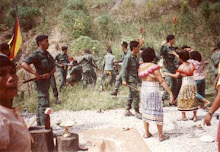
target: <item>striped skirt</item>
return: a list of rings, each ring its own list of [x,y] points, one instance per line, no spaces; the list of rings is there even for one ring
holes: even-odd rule
[[[141,102],[142,116],[143,120],[144,120],[149,123],[150,122],[154,122],[158,125],[162,125],[163,123],[163,104],[161,94],[159,90],[159,82],[154,82],[144,81],[142,82],[141,93]]]

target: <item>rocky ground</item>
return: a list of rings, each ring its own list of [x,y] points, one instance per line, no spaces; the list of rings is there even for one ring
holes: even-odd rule
[[[158,141],[158,137],[157,128],[155,124],[150,125],[150,130],[154,137],[148,139],[144,139],[147,144],[149,148],[152,152],[206,152],[210,151],[212,152],[217,151],[217,142],[212,142],[206,143],[201,141],[200,138],[203,136],[210,136],[215,139],[218,125],[218,121],[214,115],[212,122],[212,126],[208,127],[203,125],[203,118],[206,113],[204,110],[198,109],[198,122],[193,122],[192,120],[184,121],[175,121],[182,115],[177,111],[176,107],[165,107],[164,110],[165,111],[164,118],[164,134],[171,137],[168,140],[161,142]],[[81,148],[86,148],[87,146],[83,137],[82,133],[86,130],[94,128],[112,128],[117,127],[121,128],[126,127],[133,128],[137,129],[142,136],[144,132],[143,127],[143,122],[133,117],[124,117],[123,115],[124,109],[116,109],[118,110],[101,111],[103,112],[97,111],[82,111],[74,112],[65,110],[54,112],[51,116],[51,122],[54,132],[59,133],[63,133],[63,129],[59,127],[56,123],[60,121],[74,121],[77,123],[71,131],[78,134],[80,138],[79,140]],[[188,118],[192,117],[192,111],[187,113]]]

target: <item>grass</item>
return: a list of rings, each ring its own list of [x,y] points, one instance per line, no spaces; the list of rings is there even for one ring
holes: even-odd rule
[[[119,95],[119,97],[114,97],[110,95],[111,91],[113,91],[113,87],[108,86],[104,92],[99,92],[99,85],[100,83],[98,82],[96,87],[93,89],[90,84],[87,89],[82,89],[82,85],[81,83],[77,84],[72,87],[67,87],[62,91],[64,92],[59,93],[59,98],[62,102],[62,104],[58,105],[55,104],[55,99],[53,96],[52,90],[50,88],[50,104],[53,110],[53,111],[64,110],[80,111],[81,110],[97,110],[101,109],[106,110],[111,109],[124,108],[125,106],[127,90],[125,87],[121,87],[121,91]],[[27,94],[25,98],[26,99],[21,99],[21,94],[16,97],[14,102],[14,106],[19,107],[23,110],[27,108],[30,112],[34,112],[36,111],[37,101],[37,96],[36,91],[32,91],[30,98]]]
[[[144,26],[145,32],[144,37],[146,45],[154,48],[157,52],[159,51],[161,42],[165,39],[167,35],[172,34],[176,35],[176,46],[180,47],[183,45],[188,45],[202,53],[204,60],[210,58],[211,51],[208,50],[215,45],[215,41],[219,41],[219,37],[214,38],[205,27],[198,14],[200,14],[194,10],[192,11],[197,14],[194,19],[199,23],[195,27],[191,25],[193,27],[193,31],[174,31],[176,30],[173,24],[173,17],[180,15],[180,10],[175,8],[171,9],[165,8],[172,2],[168,0],[160,0],[149,2],[144,7],[136,8],[133,4],[132,0],[124,0],[119,10],[118,9],[115,14],[108,14],[114,22],[118,23],[117,27],[120,31],[121,35],[112,40],[108,40],[112,47],[114,55],[119,59],[122,52],[120,44],[123,41],[129,41],[140,38],[140,28]],[[82,90],[82,85],[78,84],[71,88],[67,87],[60,95],[60,99],[64,102],[59,105],[54,104],[55,100],[50,89],[50,100],[51,106],[55,111],[63,109],[76,111],[81,110],[94,110],[103,109],[103,110],[119,108],[124,108],[128,91],[125,87],[121,87],[121,92],[119,97],[115,98],[110,95],[112,88],[108,87],[106,91],[99,93],[98,89],[100,82],[98,82],[96,88],[92,89],[90,85],[86,90]],[[48,7],[45,13],[45,21],[37,27],[37,33],[50,33],[52,25],[55,24],[59,26],[62,22],[61,18],[54,18],[54,14],[59,16],[61,10],[65,7],[63,1],[58,1],[55,3],[49,3],[54,7]],[[90,13],[91,18],[97,17],[109,10],[113,7],[113,0],[93,0],[89,1],[86,1],[86,6],[88,13]],[[21,95],[15,98],[15,102],[14,105],[35,113],[37,102],[37,95],[35,91],[33,91],[30,97],[25,95],[25,100],[21,98]],[[62,38],[63,43],[70,45],[70,40],[74,40],[74,37],[69,37],[66,31],[62,35],[65,39]],[[207,76],[207,89],[214,86],[210,83],[210,71]],[[107,40],[97,37],[97,40],[105,46]],[[210,95],[206,97],[212,101],[215,95]],[[162,14],[158,13],[161,9],[164,13]],[[102,60],[102,55],[98,57]],[[106,50],[99,50],[100,52]],[[59,23],[56,23],[58,19]]]
[[[106,110],[113,109],[124,108],[126,103],[128,92],[128,88],[121,86],[120,89],[119,95],[116,97],[110,95],[110,94],[114,87],[109,86],[105,86],[105,91],[103,92],[99,92],[100,81],[99,80],[95,88],[93,88],[89,84],[87,89],[82,89],[82,84],[80,83],[77,84],[72,87],[67,86],[63,91],[64,92],[59,93],[59,99],[63,102],[59,105],[55,104],[55,99],[53,96],[52,90],[50,88],[50,106],[52,107],[53,111],[66,110],[76,111],[87,110],[101,110],[99,109]],[[37,96],[36,91],[32,91],[31,96],[25,95],[25,99],[22,99],[21,91],[18,96],[15,98],[14,103],[14,107],[18,107],[22,110],[26,109],[30,112],[35,113],[38,101],[37,100]],[[211,101],[213,101],[215,97],[214,90],[210,84],[206,87],[207,94],[206,98]],[[168,101],[164,102],[164,106],[169,106]]]

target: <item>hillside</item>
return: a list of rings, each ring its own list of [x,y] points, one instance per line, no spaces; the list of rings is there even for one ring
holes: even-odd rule
[[[69,49],[68,53],[77,59],[80,54],[87,48],[91,50],[95,56],[99,57],[101,62],[106,49],[109,45],[112,47],[114,56],[115,54],[118,59],[121,55],[120,44],[121,41],[137,40],[141,36],[144,38],[145,46],[149,46],[158,51],[161,43],[169,33],[176,35],[176,46],[189,45],[194,49],[200,51],[205,59],[209,59],[216,44],[220,39],[220,10],[220,4],[219,0],[132,0],[45,0],[24,0],[17,1],[18,15],[24,41],[23,46],[23,51],[19,54],[30,54],[36,47],[34,38],[39,34],[49,34],[50,46],[49,50],[54,56],[59,52],[55,49],[57,45],[67,45]],[[13,0],[2,0],[0,4],[0,16],[3,20],[0,20],[0,41],[8,41],[11,37],[14,22],[15,10],[15,4]],[[78,85],[77,88],[67,88],[67,90],[62,96],[62,100],[69,100],[72,96],[68,91],[73,91],[77,94],[82,95]],[[119,99],[116,103],[110,106],[104,104],[103,106],[107,109],[112,107],[116,108],[123,107],[123,103],[124,99]],[[34,111],[35,106],[29,107],[34,101],[35,93],[32,97],[27,99],[29,102],[26,106]],[[208,84],[210,84],[210,72],[207,73]],[[96,100],[97,95],[92,93],[92,100]],[[87,107],[82,107],[71,110],[79,110]],[[110,96],[108,104],[113,100]],[[140,29],[143,28],[144,32],[141,34]],[[208,70],[211,65],[211,63],[206,67]],[[102,95],[97,96],[101,101]],[[58,106],[55,108],[60,109],[63,107]],[[78,99],[78,95],[74,100]],[[87,105],[91,104],[88,101]],[[66,106],[67,110],[70,107]],[[176,18],[176,22],[173,20]],[[96,106],[94,102],[94,107]]]

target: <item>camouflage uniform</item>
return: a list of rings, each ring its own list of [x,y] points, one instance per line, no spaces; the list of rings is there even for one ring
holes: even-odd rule
[[[89,77],[92,77],[93,81],[93,87],[95,87],[97,79],[96,72],[95,74],[94,67],[96,66],[93,64],[99,60],[92,55],[88,53],[84,53],[84,54],[80,59],[78,62],[80,64],[82,64],[83,70],[83,88],[86,88],[87,87],[87,83],[89,79]]]
[[[160,50],[160,54],[163,58],[164,59],[164,63],[162,64],[164,64],[163,71],[168,72],[174,74],[175,74],[177,69],[176,68],[175,61],[175,57],[172,53],[171,55],[171,52],[176,50],[175,49],[172,45],[171,47],[167,45],[163,46],[162,46]],[[176,79],[172,78],[168,76],[166,76],[165,79],[169,87],[174,95],[175,99],[177,97],[176,84],[177,84]],[[169,97],[169,94],[165,91],[163,95],[162,99],[165,100]]]
[[[58,101],[58,90],[57,90],[55,77],[53,74],[50,79],[50,84],[53,91],[54,96],[56,100],[57,103]]]
[[[51,72],[55,66],[55,63],[53,58],[50,54],[50,53],[46,51],[46,55],[39,47],[35,52],[32,53],[29,57],[24,60],[27,64],[34,64],[36,71],[39,75],[42,75]],[[49,106],[49,92],[50,82],[50,78],[48,79],[39,79],[36,83],[37,90],[38,96],[37,116],[37,121],[38,125],[44,125],[45,123],[45,116],[44,112]]]
[[[73,66],[69,72],[70,75],[74,75],[74,77],[71,81],[75,82],[79,82],[82,78],[82,71],[83,73],[82,68],[81,66],[77,64],[78,65]]]
[[[212,80],[214,81],[218,74],[218,65],[220,61],[220,50],[218,50],[218,51],[212,54],[211,59],[213,63],[212,68]]]
[[[63,90],[62,89],[66,84],[67,68],[67,66],[59,67],[58,65],[57,68],[59,75],[60,84],[59,91]],[[68,56],[67,54],[59,54],[55,57],[55,61],[57,61],[57,63],[62,65],[67,64],[69,63]]]
[[[105,55],[103,62],[104,72],[102,76],[101,83],[101,87],[103,88],[104,83],[106,75],[108,74],[109,71],[110,73],[111,78],[110,81],[110,85],[115,82],[116,74],[114,69],[113,66],[114,63],[113,63],[115,59],[115,56],[110,53],[106,54],[108,55]]]
[[[135,57],[131,54],[133,53],[127,53],[124,59],[122,67],[121,74],[122,81],[128,82],[127,83],[127,84],[135,88],[137,88],[138,82],[138,73],[139,63],[137,57]],[[126,110],[130,110],[132,102],[134,103],[134,106],[135,112],[139,113],[139,95],[138,91],[129,87],[129,93],[127,102],[126,106]]]
[[[121,71],[120,72],[116,79],[115,86],[115,91],[117,92],[119,90],[119,86],[120,87],[122,82]],[[121,60],[119,61],[123,62],[126,55],[127,54],[132,52],[130,50],[126,50],[128,51],[122,53],[121,58]]]

